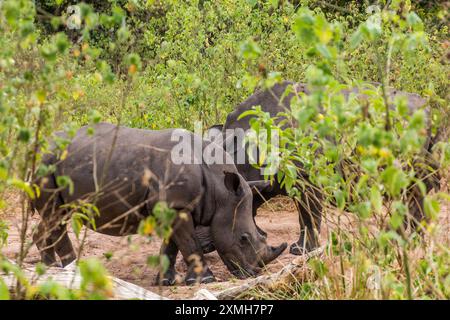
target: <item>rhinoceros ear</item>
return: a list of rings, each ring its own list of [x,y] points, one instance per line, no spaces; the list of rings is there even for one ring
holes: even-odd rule
[[[221,131],[223,130],[223,126],[225,125],[222,124],[216,124],[212,126],[207,129],[207,131],[214,130]]]
[[[271,186],[270,181],[261,180],[258,180],[254,181],[248,181],[248,183],[251,189],[253,194],[257,194],[260,192],[267,192],[271,190],[272,188],[272,184]]]
[[[217,124],[208,128],[206,132],[205,131],[206,139],[211,140],[217,141],[219,137],[220,138],[223,140],[222,130],[223,128],[223,124]]]
[[[224,171],[225,176],[224,181],[224,183],[227,189],[232,192],[237,193],[240,188],[240,180],[239,175],[233,172],[228,172]]]

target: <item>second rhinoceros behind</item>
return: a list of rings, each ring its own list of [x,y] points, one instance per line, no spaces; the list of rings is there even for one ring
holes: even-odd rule
[[[67,233],[66,223],[73,213],[70,205],[81,201],[95,203],[100,215],[95,216],[95,231],[109,235],[122,236],[137,233],[140,222],[151,214],[157,201],[165,201],[169,207],[185,214],[178,214],[172,225],[173,231],[168,244],[163,250],[170,260],[169,270],[161,278],[163,284],[173,284],[175,277],[174,263],[179,250],[188,264],[187,284],[197,281],[206,282],[214,281],[214,277],[204,261],[202,249],[194,231],[197,226],[209,226],[215,247],[228,269],[237,276],[255,275],[262,265],[274,260],[286,247],[285,243],[277,247],[267,246],[265,239],[257,231],[252,215],[252,192],[250,186],[240,175],[230,159],[227,164],[206,164],[192,152],[192,163],[175,164],[171,156],[174,149],[179,143],[172,138],[175,130],[203,151],[211,143],[185,130],[173,129],[155,131],[127,128],[103,123],[93,126],[94,134],[90,135],[87,127],[81,128],[69,145],[65,159],[60,161],[53,155],[45,156],[42,163],[55,166],[56,170],[38,182],[41,186],[41,195],[32,203],[42,218],[34,237],[44,263],[51,264],[56,262],[55,252],[64,266],[75,260],[75,253]],[[69,176],[73,183],[73,192],[57,186],[57,176]],[[86,223],[86,227],[92,227],[92,223]],[[224,157],[229,156],[223,151]],[[196,255],[199,259],[192,259]]]
[[[257,181],[265,178],[261,171],[250,162],[246,152],[243,162],[237,161],[237,156],[244,148],[237,134],[240,130],[245,131],[249,129],[251,120],[255,115],[244,117],[240,116],[254,107],[258,106],[271,117],[277,117],[276,121],[284,121],[284,128],[295,124],[285,118],[282,113],[290,112],[293,98],[311,94],[307,84],[284,81],[270,88],[256,92],[236,107],[232,112],[228,114],[224,125],[216,125],[211,128],[210,136],[219,136],[226,150],[231,151],[239,173],[248,181]],[[299,240],[291,245],[290,250],[292,254],[299,255],[314,249],[319,245],[317,236],[319,232],[322,218],[323,194],[322,190],[311,182],[309,177],[304,170],[301,170],[303,163],[297,162],[299,173],[306,187],[295,201],[299,214],[300,235]],[[425,100],[417,94],[399,91],[393,88],[387,88],[387,95],[392,102],[397,98],[403,98],[406,103],[407,109],[411,115],[418,110],[423,109],[426,115],[427,137],[423,146],[422,155],[423,159],[414,165],[418,176],[425,184],[427,191],[433,189],[439,189],[439,182],[438,165],[431,155],[432,148],[442,138],[447,135],[445,127],[433,138],[431,134],[431,121],[428,115],[430,111]],[[423,195],[417,184],[411,184],[406,195],[409,209],[408,219],[412,226],[416,226],[424,218]],[[274,178],[274,183],[255,195],[253,202],[253,210],[255,215],[258,207],[271,198],[277,195],[286,195],[287,193],[282,183]],[[355,87],[339,91],[347,99],[359,98],[366,101],[369,97],[359,88]],[[208,242],[208,230],[202,230],[203,246],[209,251],[214,249]],[[361,113],[370,113],[363,109],[369,105],[364,102],[361,106]],[[375,83],[367,88],[376,89],[380,85]],[[336,143],[330,136],[330,143]],[[389,109],[396,109],[393,105]],[[343,158],[343,162],[348,160]]]

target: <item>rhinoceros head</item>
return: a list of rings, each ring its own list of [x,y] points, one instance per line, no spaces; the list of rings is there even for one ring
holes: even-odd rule
[[[211,228],[213,241],[218,253],[231,273],[240,278],[256,275],[262,266],[277,258],[284,250],[288,246],[285,242],[276,247],[270,246],[266,243],[266,238],[259,233],[252,215],[252,191],[249,185],[241,175],[236,172],[224,172],[224,191],[217,202],[215,215],[211,224]],[[259,186],[254,183],[253,187]]]

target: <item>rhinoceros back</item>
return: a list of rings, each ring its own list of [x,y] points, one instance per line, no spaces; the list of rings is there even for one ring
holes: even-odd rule
[[[150,212],[157,201],[167,201],[170,206],[181,207],[188,204],[200,191],[202,178],[199,166],[179,165],[172,163],[170,155],[171,149],[177,142],[171,141],[172,129],[156,131],[119,127],[111,124],[101,123],[93,127],[94,133],[89,135],[89,127],[82,127],[69,146],[67,157],[57,165],[57,175],[70,177],[74,186],[74,192],[70,193],[68,187],[60,192],[65,203],[75,203],[81,199],[95,204],[100,211],[100,215],[96,220],[97,228],[107,224],[114,225],[99,231],[109,234],[119,234],[134,233],[139,221]],[[127,233],[118,229],[127,229]]]

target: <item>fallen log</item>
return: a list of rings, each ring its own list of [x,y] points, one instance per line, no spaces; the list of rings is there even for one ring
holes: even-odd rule
[[[228,288],[218,292],[212,292],[206,289],[201,289],[194,295],[193,299],[202,300],[213,300],[217,299],[220,300],[235,299],[247,291],[257,287],[263,287],[269,289],[274,287],[282,283],[287,283],[292,280],[302,281],[307,276],[308,268],[306,262],[313,257],[316,257],[322,255],[324,251],[324,247],[321,247],[306,254],[298,257],[285,266],[278,272],[266,275],[262,275],[251,280],[241,285],[230,288]]]
[[[28,280],[36,285],[41,284],[50,279],[55,282],[68,288],[79,289],[82,279],[75,267],[71,266],[67,268],[49,267],[46,271],[44,275],[38,277],[33,267],[25,267],[21,269]],[[109,277],[111,281],[113,292],[112,299],[117,300],[137,299],[144,300],[168,300],[168,299],[134,284],[128,282],[114,277]],[[16,283],[16,279],[14,275],[8,274],[8,275],[0,273],[0,277],[11,291],[15,290]]]

